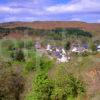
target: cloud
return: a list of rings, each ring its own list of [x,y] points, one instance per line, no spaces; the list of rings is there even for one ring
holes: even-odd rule
[[[8,7],[0,6],[0,12],[6,12],[10,10],[12,10]]]
[[[47,13],[45,13],[46,11],[44,9],[44,5],[48,3],[46,2],[49,0],[27,0],[29,1],[25,0],[13,0],[10,2],[5,3],[7,4],[0,4],[0,14],[3,13],[10,14],[14,15],[12,14],[23,14],[23,13],[27,15],[29,14],[30,16],[30,14],[35,15],[43,15]]]
[[[100,19],[99,20],[98,18],[97,23],[100,23]]]
[[[83,19],[79,18],[73,18],[69,20],[73,21],[81,21]]]
[[[73,0],[73,1],[66,4],[62,4],[51,6],[46,8],[47,11],[51,13],[80,13],[78,12],[83,13],[84,12],[85,13],[89,12],[88,13],[96,12],[100,12],[100,0]]]
[[[16,21],[34,21],[38,19],[34,17],[27,17],[23,18],[23,17],[19,19],[17,16],[10,16],[12,17],[8,16],[10,17],[3,18],[3,22],[7,22]]]
[[[93,21],[97,22],[97,18],[98,20],[100,17],[100,0],[6,0],[9,2],[4,3],[0,2],[0,21],[19,21],[23,20],[22,21],[45,20],[66,20],[83,21]]]
[[[53,6],[49,6],[50,4],[49,5],[50,1],[48,0],[27,0],[29,1],[25,0],[13,0],[12,2],[8,2],[7,4],[0,5],[0,12],[10,13],[14,14],[12,13],[24,13],[22,12],[30,13],[34,15],[47,15],[54,14],[67,13],[65,14],[70,13],[99,13],[100,11],[100,0],[72,0],[65,4],[60,4],[62,3],[55,5],[53,5],[52,1],[53,2],[52,0],[51,1],[51,3]]]
[[[19,9],[8,7],[10,6],[0,6],[0,14],[1,12],[5,13],[3,12],[7,13],[5,12],[13,13],[17,13],[21,11],[21,9],[17,8]]]

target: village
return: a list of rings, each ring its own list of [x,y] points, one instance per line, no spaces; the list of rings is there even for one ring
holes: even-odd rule
[[[41,43],[37,42],[36,41],[35,46],[36,51],[40,53],[40,54],[44,54],[49,55],[47,56],[51,59],[54,59],[55,58],[58,63],[66,63],[70,61],[71,60],[71,56],[69,55],[73,54],[71,53],[76,54],[90,53],[93,51],[87,46],[89,45],[85,44],[81,45],[76,43],[75,45],[75,43],[71,44],[71,46],[69,50],[64,50],[66,49],[62,46],[58,46],[60,47],[52,45],[48,43],[44,48],[43,46],[42,48]],[[96,48],[97,52],[100,52],[100,45],[97,45]]]

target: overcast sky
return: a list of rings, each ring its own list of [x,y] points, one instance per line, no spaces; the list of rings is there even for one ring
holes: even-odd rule
[[[0,0],[0,22],[20,21],[52,21],[80,21],[96,23],[100,23],[100,0]]]

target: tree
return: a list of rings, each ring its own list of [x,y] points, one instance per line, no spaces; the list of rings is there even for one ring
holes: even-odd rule
[[[25,59],[23,51],[20,49],[16,52],[16,60],[21,61],[25,61]]]
[[[21,73],[16,73],[12,71],[12,68],[10,63],[8,62],[0,62],[0,100],[20,100],[20,95],[24,90],[24,79],[22,75],[19,74]]]
[[[69,97],[76,98],[79,96],[84,94],[85,92],[85,86],[83,82],[79,79],[75,78],[72,74],[69,74],[63,77],[59,77],[58,79],[56,79],[54,83],[55,83],[54,88],[52,92],[51,98],[53,99],[51,100],[67,100]]]
[[[70,95],[74,97],[79,97],[77,96],[85,93],[85,86],[83,82],[79,79],[75,78],[72,74],[69,74],[67,77],[67,83],[66,87],[67,85],[66,90],[68,91],[66,91],[68,95]]]
[[[53,88],[53,84],[52,83],[48,78],[46,74],[41,72],[39,75],[37,75],[35,82],[35,86],[34,87],[35,91],[33,92],[35,92],[34,96],[35,100],[50,100],[50,96]]]
[[[94,42],[92,40],[89,45],[91,50],[94,51],[98,50],[97,49],[97,48]]]
[[[25,57],[23,52],[20,48],[19,50],[14,49],[16,50],[12,50],[11,55],[10,55],[13,60],[16,60],[22,62],[20,61],[25,61]]]
[[[71,44],[69,41],[65,44],[65,49],[68,50],[70,50]]]

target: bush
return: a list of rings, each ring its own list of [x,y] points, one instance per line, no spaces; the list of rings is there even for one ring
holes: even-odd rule
[[[51,99],[52,100],[68,100],[66,99],[67,97],[66,93],[64,89],[60,87],[55,87],[52,92]]]
[[[35,91],[33,92],[35,92],[34,96],[35,100],[50,100],[50,96],[53,88],[53,84],[52,83],[48,78],[47,74],[41,72],[41,73],[37,75],[35,82],[35,86],[34,87]]]
[[[89,46],[90,48],[93,52],[98,50],[97,49],[97,48],[94,42],[92,41],[90,41]]]
[[[34,62],[30,61],[28,62],[27,62],[25,66],[25,70],[29,72],[32,71],[36,70],[36,63],[33,61]]]
[[[65,44],[65,49],[68,50],[70,50],[71,44],[69,41]]]
[[[85,57],[90,55],[90,53],[88,52],[83,52],[83,53],[78,55]]]
[[[21,61],[25,61],[25,59],[23,51],[21,49],[17,51],[16,54],[16,60]]]
[[[2,64],[0,61],[0,100],[20,100],[20,95],[24,90],[24,79],[22,75],[19,74],[21,73],[14,73],[11,68],[13,68],[9,65],[12,65],[6,62],[2,62]]]
[[[65,78],[65,76],[63,77],[60,78],[62,79],[59,79],[54,82],[55,84],[55,86],[52,92],[51,98],[54,100],[66,100],[70,97],[76,98],[77,97],[80,95],[83,95],[85,92],[85,86],[83,82],[79,79],[75,78],[72,74],[67,75]]]
[[[22,93],[24,88],[24,84],[23,77],[17,74],[5,73],[5,75],[4,73],[2,77],[0,77],[0,100],[19,100],[20,96],[20,93]]]
[[[40,69],[44,71],[45,70],[47,70],[53,66],[53,61],[52,61],[47,58],[43,57],[40,59]]]
[[[48,59],[45,57],[40,57],[39,66],[35,66],[38,67],[35,69],[40,69],[38,71],[39,75],[38,73],[33,83],[33,89],[30,93],[28,97],[26,97],[27,99],[26,100],[30,99],[29,100],[31,99],[34,100],[50,100],[50,96],[54,85],[53,85],[52,81],[48,79],[48,74],[47,73],[50,67],[51,68],[53,66],[53,62]],[[32,66],[28,68],[30,71],[32,67],[33,69],[32,65],[36,64],[34,63],[35,64],[30,63],[32,64],[28,64]]]
[[[69,74],[67,77],[67,91],[68,95],[75,97],[78,97],[78,95],[81,95],[85,93],[85,86],[83,82],[79,79],[75,78],[72,74]]]
[[[13,60],[16,60],[22,62],[20,61],[25,61],[25,57],[23,52],[20,48],[19,50],[12,50],[11,54],[10,55]]]

